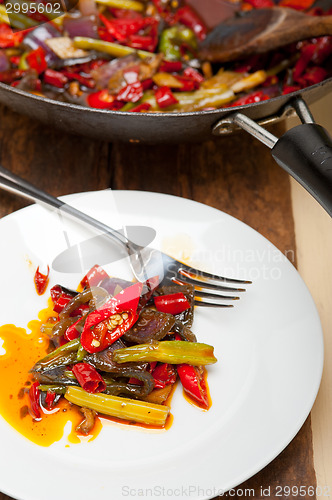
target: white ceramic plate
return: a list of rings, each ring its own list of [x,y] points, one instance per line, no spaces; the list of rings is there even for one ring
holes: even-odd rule
[[[179,386],[172,401],[173,426],[167,431],[148,431],[115,424],[105,425],[97,439],[91,442],[67,447],[65,439],[47,448],[40,447],[25,439],[0,418],[0,490],[16,498],[24,500],[56,500],[60,497],[73,500],[104,500],[141,497],[165,499],[187,497],[201,500],[211,498],[238,485],[261,469],[283,450],[302,426],[313,405],[320,383],[323,361],[323,345],[320,321],[311,296],[296,270],[278,250],[254,230],[226,214],[201,204],[172,196],[144,192],[105,191],[69,197],[70,202],[116,227],[122,224],[145,224],[158,230],[153,246],[177,255],[184,249],[184,258],[190,258],[208,271],[253,280],[252,284],[233,309],[211,309],[197,308],[193,329],[199,340],[214,345],[218,363],[210,367],[208,378],[213,405],[207,413],[188,404]],[[46,304],[46,296],[37,297],[33,285],[33,267],[27,264],[27,257],[36,266],[49,264],[66,245],[63,225],[58,217],[37,206],[32,206],[4,218],[0,223],[1,259],[0,324],[11,323],[24,327]],[[52,271],[52,284],[58,282],[75,287],[82,276],[77,274],[58,274]],[[126,262],[119,262],[110,266],[110,272],[125,278],[130,276]],[[84,234],[66,226],[72,244]],[[13,269],[20,279],[12,283]]]

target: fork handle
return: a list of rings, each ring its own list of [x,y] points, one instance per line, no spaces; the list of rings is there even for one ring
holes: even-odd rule
[[[114,239],[118,243],[126,246],[128,250],[134,245],[131,241],[119,232],[79,210],[42,190],[25,180],[19,176],[0,166],[0,187],[7,191],[21,196],[29,200],[48,208],[52,207],[59,211],[60,214],[65,213],[73,218],[91,226]]]

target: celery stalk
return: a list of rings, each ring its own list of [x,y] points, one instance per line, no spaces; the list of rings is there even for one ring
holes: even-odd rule
[[[106,53],[111,55],[115,57],[122,57],[133,53],[137,53],[139,57],[144,58],[153,56],[154,54],[146,51],[133,49],[133,48],[107,41],[99,40],[87,37],[74,37],[73,42],[75,47],[85,50],[94,50]]]
[[[197,366],[211,364],[215,363],[217,360],[213,354],[214,348],[209,345],[195,342],[179,341],[162,341],[160,342],[154,342],[150,344],[141,344],[116,350],[113,354],[113,360],[118,363],[131,362],[154,362],[154,361],[173,364],[180,364],[184,363]]]
[[[143,3],[133,0],[96,0],[96,3],[110,7],[114,8],[127,9],[134,10],[139,12],[143,11],[144,7]]]
[[[65,398],[69,401],[74,404],[92,409],[99,413],[123,419],[151,425],[164,426],[170,410],[168,406],[150,403],[143,401],[135,400],[102,394],[103,393],[91,394],[78,387],[69,387],[65,394]]]

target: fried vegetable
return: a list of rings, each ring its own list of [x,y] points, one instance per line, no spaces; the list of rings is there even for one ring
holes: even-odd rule
[[[175,320],[174,316],[151,309],[144,309],[141,313],[138,320],[132,328],[125,333],[123,337],[126,341],[135,342],[141,344],[150,342],[153,340],[160,340],[166,336],[171,330],[175,324]]]
[[[176,364],[184,363],[197,366],[211,364],[215,363],[217,360],[213,354],[214,348],[209,345],[201,343],[181,341],[164,341],[160,342],[155,342],[148,344],[135,345],[115,351],[112,358],[118,363],[122,363],[131,361],[136,362],[143,361],[152,362],[156,361],[165,363]]]
[[[164,426],[170,410],[167,406],[150,403],[143,401],[139,401],[102,394],[90,394],[78,387],[71,387],[66,390],[65,398],[72,403],[81,406],[97,411],[99,413],[127,420],[151,425]]]
[[[75,37],[73,41],[74,47],[85,50],[95,50],[104,53],[108,54],[114,57],[121,57],[125,56],[129,54],[136,53],[142,58],[151,57],[151,53],[146,51],[141,50],[137,50],[133,48],[115,43],[101,40],[94,39],[86,37]]]

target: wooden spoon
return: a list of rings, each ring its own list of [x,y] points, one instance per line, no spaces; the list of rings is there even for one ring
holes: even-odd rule
[[[332,16],[311,16],[289,8],[273,7],[274,8],[252,10],[245,15],[228,19],[213,29],[202,43],[199,50],[199,58],[213,62],[225,62],[243,58],[248,55],[267,52],[285,45],[312,37],[332,35]]]

